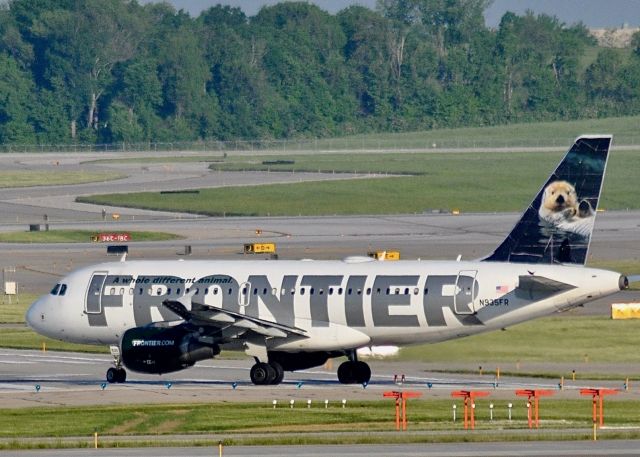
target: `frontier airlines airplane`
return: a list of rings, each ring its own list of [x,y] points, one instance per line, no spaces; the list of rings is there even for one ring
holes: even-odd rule
[[[349,359],[340,365],[336,374],[340,383],[368,383],[372,372],[367,364],[357,359],[356,349],[369,346],[433,343],[503,328],[583,304],[628,287],[628,279],[619,273],[584,267],[611,142],[610,135],[591,135],[579,137],[532,201],[509,234],[491,255],[476,261],[381,261],[361,256],[334,261],[177,261],[122,261],[92,265],[72,272],[30,306],[25,318],[31,327],[43,335],[71,342],[110,345],[116,364],[106,372],[108,382],[125,382],[127,368],[136,372],[162,374],[189,368],[199,361],[215,357],[224,349],[243,350],[256,360],[249,374],[254,385],[281,384],[285,371],[301,370],[324,364],[330,358],[345,356]]]

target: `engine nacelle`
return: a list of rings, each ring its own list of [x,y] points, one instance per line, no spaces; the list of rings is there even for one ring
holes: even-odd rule
[[[220,346],[203,344],[196,339],[191,332],[180,326],[170,327],[154,327],[150,326],[129,329],[123,335],[121,342],[121,351],[122,361],[126,367],[134,371],[145,373],[160,374],[178,371],[194,365],[197,361],[212,358],[220,353]]]

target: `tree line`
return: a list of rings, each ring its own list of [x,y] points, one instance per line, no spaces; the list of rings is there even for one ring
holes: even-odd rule
[[[0,5],[0,144],[94,143],[323,137],[377,131],[405,131],[449,127],[634,114],[640,111],[640,38],[635,35],[631,52],[598,47],[582,23],[568,26],[547,15],[505,13],[496,30],[485,27],[483,15],[489,0],[379,0],[375,10],[353,5],[333,15],[307,2],[286,2],[262,8],[255,16],[247,17],[238,7],[214,6],[195,18],[164,3],[139,4],[134,0],[10,0]]]

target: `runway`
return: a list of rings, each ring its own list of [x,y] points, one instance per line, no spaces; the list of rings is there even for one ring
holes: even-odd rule
[[[593,387],[594,382],[589,380],[589,373],[619,370],[629,374],[640,375],[640,366],[634,369],[608,364],[593,363],[581,370],[580,380],[573,382],[567,379],[564,390],[558,391],[558,380],[507,376],[496,379],[495,371],[488,368],[485,374],[447,374],[441,372],[442,364],[416,363],[368,359],[373,375],[368,386],[339,384],[335,372],[339,362],[307,370],[286,373],[284,383],[278,386],[255,386],[249,380],[249,370],[254,360],[237,353],[237,359],[222,358],[198,362],[193,368],[161,376],[128,372],[126,384],[105,384],[105,372],[113,359],[108,355],[64,352],[0,349],[0,403],[3,407],[70,406],[101,404],[190,403],[230,401],[270,403],[275,400],[286,406],[293,399],[303,406],[309,401],[323,403],[326,399],[333,405],[339,405],[342,400],[380,400],[384,391],[400,388],[408,388],[422,392],[425,399],[450,398],[451,391],[462,388],[490,389],[492,399],[515,399],[514,390],[520,388],[545,388],[557,391],[555,397],[569,399],[579,398],[579,388]],[[527,370],[561,370],[560,364],[540,363],[527,363]],[[615,401],[640,399],[640,390],[633,388],[616,396]],[[478,366],[452,363],[446,365],[451,371],[464,370],[473,372]],[[621,388],[623,380],[617,381],[596,381],[599,387]],[[396,374],[398,382],[405,375],[405,383],[395,383]],[[510,368],[503,365],[504,372]]]
[[[558,456],[563,457],[614,456],[638,456],[638,442],[631,440],[617,440],[613,441],[583,441],[488,443],[407,444],[395,445],[318,445],[296,446],[224,446],[223,456],[243,457],[268,456],[323,457],[330,455],[345,457],[387,457],[391,456],[416,457],[509,457],[517,456],[528,457]],[[58,456],[117,457],[125,456],[138,457],[192,457],[218,455],[218,446],[204,447],[172,448],[154,447],[150,448],[96,449],[29,450],[11,453],[0,451],[0,456],[10,455],[24,457]]]

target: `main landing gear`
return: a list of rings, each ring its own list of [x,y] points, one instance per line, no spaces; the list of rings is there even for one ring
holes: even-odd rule
[[[252,382],[256,385],[276,385],[281,383],[284,378],[284,368],[277,362],[268,362],[270,363],[260,362],[256,357],[256,364],[253,365],[250,371],[250,377]]]
[[[355,350],[349,352],[347,355],[349,360],[341,364],[338,369],[337,374],[339,382],[343,384],[366,384],[370,381],[371,375],[371,370],[367,363],[363,362],[357,360],[357,356]]]
[[[114,359],[114,363],[115,367],[109,368],[106,373],[106,379],[108,383],[124,383],[126,380],[126,370],[122,366],[122,364],[119,347],[117,346],[110,346],[110,351]]]

